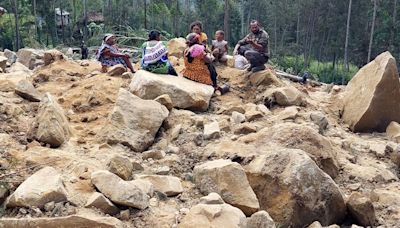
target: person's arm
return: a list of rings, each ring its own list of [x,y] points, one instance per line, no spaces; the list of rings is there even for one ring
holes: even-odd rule
[[[225,47],[226,53],[228,53],[228,44],[226,44]]]
[[[234,49],[233,54],[233,55],[237,55],[238,53],[238,51],[241,45],[242,46],[248,44],[247,40],[248,41],[249,34],[247,35],[241,40],[239,40]]]
[[[116,53],[111,52],[111,50],[107,48],[104,50],[104,54],[110,57],[114,57],[125,58],[130,58],[130,56],[128,54]]]
[[[259,50],[263,49],[263,45],[253,40],[250,40],[250,38],[247,42],[252,45],[255,49]]]

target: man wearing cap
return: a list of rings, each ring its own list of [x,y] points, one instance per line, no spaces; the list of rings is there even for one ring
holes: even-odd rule
[[[250,28],[251,32],[244,38],[238,42],[234,50],[234,56],[238,53],[244,53],[245,58],[250,62],[250,67],[246,70],[256,72],[266,69],[264,64],[268,62],[269,56],[269,48],[268,50],[269,36],[265,30],[261,29],[260,23],[256,20],[252,20],[250,24]]]

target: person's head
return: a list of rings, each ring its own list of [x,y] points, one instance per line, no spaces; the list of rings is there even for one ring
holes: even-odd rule
[[[160,41],[160,37],[161,33],[160,32],[156,30],[152,30],[149,34],[148,37],[148,41]]]
[[[216,31],[215,35],[215,39],[219,41],[225,40],[224,39],[224,31],[220,30],[219,30],[217,31]]]
[[[114,45],[116,43],[116,39],[115,35],[111,34],[107,34],[103,39],[103,42],[109,45]]]
[[[187,35],[186,40],[187,45],[190,47],[194,45],[199,43],[199,38],[200,38],[199,34],[195,33],[191,33]]]
[[[201,22],[200,21],[197,21],[193,22],[190,26],[190,31],[193,33],[201,34],[202,30],[203,30],[203,26]]]
[[[261,24],[256,20],[252,20],[250,23],[250,29],[252,33],[256,33],[259,32],[260,28],[261,28]]]

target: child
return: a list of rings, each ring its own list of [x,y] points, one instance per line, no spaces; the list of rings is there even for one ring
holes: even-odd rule
[[[103,39],[103,42],[96,55],[97,60],[101,62],[102,68],[102,72],[105,73],[107,72],[107,68],[118,64],[122,64],[123,65],[131,70],[131,72],[135,73],[135,71],[129,59],[129,55],[127,54],[120,53],[115,45],[116,43],[116,37],[112,34],[108,34],[110,35],[106,35]]]
[[[222,63],[226,64],[227,62],[228,43],[228,42],[224,40],[224,33],[222,30],[218,30],[215,34],[215,40],[212,41],[212,48],[211,46],[212,53],[216,60]]]

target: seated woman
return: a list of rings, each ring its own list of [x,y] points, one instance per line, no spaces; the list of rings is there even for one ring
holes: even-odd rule
[[[184,52],[184,59],[185,69],[183,72],[184,77],[194,81],[209,85],[211,85],[216,89],[218,89],[217,82],[217,74],[215,68],[212,64],[205,64],[207,63],[211,63],[212,61],[207,55],[205,51],[205,47],[200,42],[200,36],[196,33],[191,33],[186,37],[188,48]]]
[[[150,72],[159,74],[163,74],[178,75],[174,69],[168,60],[168,51],[166,47],[166,43],[161,41],[160,40],[160,32],[155,30],[154,30],[149,33],[149,38],[147,42],[143,43],[142,48],[141,46],[142,52],[142,58],[141,65],[142,69]]]
[[[103,42],[96,55],[97,60],[101,62],[102,68],[102,72],[105,73],[107,72],[107,68],[118,64],[121,64],[128,68],[134,73],[135,71],[129,59],[130,58],[128,54],[124,54],[118,51],[117,47],[115,46],[116,42],[116,37],[112,34],[108,34],[110,35],[106,35],[103,39]]]
[[[203,46],[207,46],[208,38],[206,34],[206,33],[203,32],[203,26],[201,22],[199,21],[195,21],[190,25],[190,29],[191,33],[195,33],[199,35],[199,43],[205,45]]]

